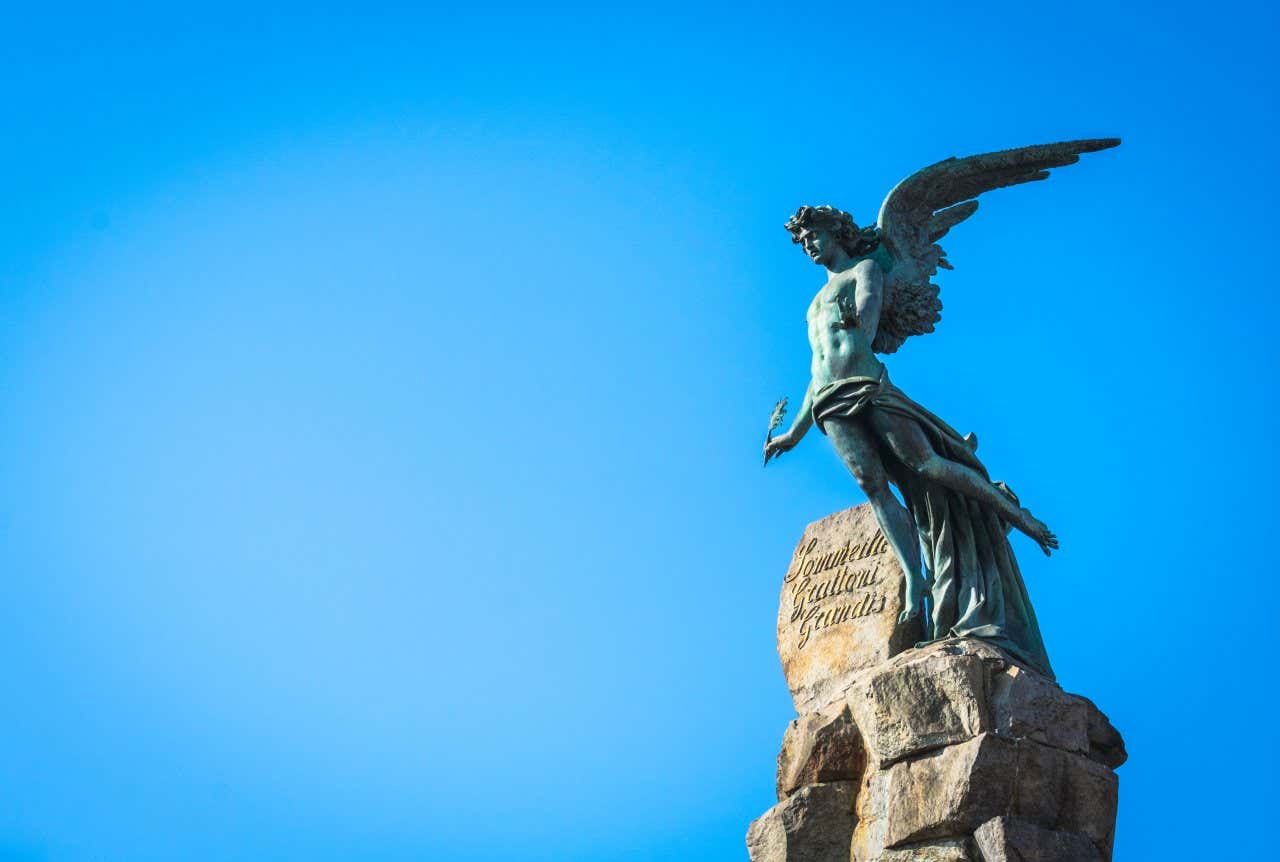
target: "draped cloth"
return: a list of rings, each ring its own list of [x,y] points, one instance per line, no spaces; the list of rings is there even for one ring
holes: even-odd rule
[[[1010,528],[995,508],[920,476],[896,456],[889,445],[875,433],[866,411],[880,410],[916,422],[939,457],[968,466],[989,481],[989,473],[976,455],[976,439],[965,437],[899,390],[882,370],[881,377],[852,377],[828,383],[815,394],[812,410],[813,421],[825,435],[825,423],[832,420],[861,422],[879,451],[889,478],[899,489],[916,526],[922,548],[925,567],[931,578],[931,638],[971,636],[987,640],[1039,672],[1053,678],[1038,624],[1007,536]],[[999,491],[1017,499],[1000,484]]]

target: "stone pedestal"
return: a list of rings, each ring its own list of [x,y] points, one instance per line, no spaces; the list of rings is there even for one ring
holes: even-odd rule
[[[1123,742],[1106,717],[1088,699],[1067,693],[1051,680],[1019,665],[1001,650],[974,638],[954,639],[914,648],[915,624],[899,624],[902,574],[864,505],[813,523],[806,531],[785,578],[778,624],[779,650],[799,717],[787,727],[777,765],[777,804],[751,825],[747,841],[751,862],[1104,862],[1110,860],[1117,801],[1116,769],[1126,758]]]
[[[922,639],[919,619],[900,623],[905,583],[901,567],[884,538],[868,505],[862,505],[830,515],[809,525],[798,544],[782,586],[777,626],[778,648],[784,671],[798,713],[805,714],[836,698],[858,672],[882,662]]]

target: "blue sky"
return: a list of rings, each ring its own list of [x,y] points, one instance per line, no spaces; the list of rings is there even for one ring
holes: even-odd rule
[[[802,309],[822,279],[781,228],[799,203],[834,203],[866,222],[898,178],[946,156],[1066,138],[1119,135],[1126,141],[1036,186],[995,193],[947,242],[943,324],[890,359],[896,383],[961,430],[978,432],[987,462],[1063,539],[1054,559],[1015,539],[1059,680],[1100,704],[1127,738],[1116,859],[1262,857],[1275,804],[1274,673],[1267,651],[1278,414],[1273,377],[1277,14],[1260,3],[1045,6],[918,4],[879,8],[763,5],[329,8],[11,7],[0,40],[0,570],[0,639],[8,699],[0,713],[0,858],[19,860],[742,860],[746,824],[772,803],[773,756],[792,711],[772,642],[780,577],[805,523],[863,499],[820,435],[763,472],[758,453],[773,400],[802,395],[808,367]]]

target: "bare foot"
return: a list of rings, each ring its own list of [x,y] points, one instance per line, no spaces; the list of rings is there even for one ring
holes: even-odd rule
[[[1045,524],[1034,517],[1026,508],[1021,510],[1023,515],[1023,524],[1019,525],[1020,529],[1040,546],[1045,555],[1049,556],[1053,550],[1057,550],[1059,546],[1058,538]]]

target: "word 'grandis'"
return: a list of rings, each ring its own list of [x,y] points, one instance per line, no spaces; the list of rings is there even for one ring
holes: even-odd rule
[[[851,604],[844,604],[825,609],[813,606],[806,611],[800,625],[798,647],[803,648],[809,640],[812,633],[850,620],[881,613],[885,610],[888,597],[882,594],[878,595],[868,592],[859,600]]]

